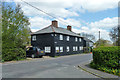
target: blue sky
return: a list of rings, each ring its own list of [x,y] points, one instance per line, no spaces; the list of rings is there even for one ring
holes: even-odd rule
[[[22,9],[23,10],[25,15],[29,17],[31,25],[30,26],[31,30],[34,32],[45,27],[49,26],[51,23],[51,21],[55,19],[58,20],[59,25],[59,27],[67,28],[65,27],[68,25],[72,25],[72,31],[77,33],[81,33],[82,32],[95,35],[97,41],[98,37],[98,32],[101,31],[101,38],[105,39],[110,40],[109,34],[109,30],[113,27],[118,25],[118,0],[33,0],[25,0],[25,1],[42,10],[58,18],[52,18],[45,14],[37,10],[22,2],[20,1],[22,0],[11,0],[13,1],[17,4],[18,3],[21,5]],[[68,24],[65,24],[59,20],[61,20],[67,23]]]

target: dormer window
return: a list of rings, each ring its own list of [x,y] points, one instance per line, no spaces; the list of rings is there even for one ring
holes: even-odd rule
[[[75,39],[76,43],[78,40],[76,36]]]
[[[36,41],[36,35],[35,35],[33,36],[32,37],[32,41]]]
[[[60,35],[60,40],[63,40],[63,35]]]
[[[70,37],[68,36],[67,36],[67,40],[68,42]]]

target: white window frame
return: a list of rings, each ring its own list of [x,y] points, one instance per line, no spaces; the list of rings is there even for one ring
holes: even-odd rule
[[[32,37],[32,41],[36,41],[36,35],[33,35]]]
[[[54,36],[54,34],[51,34],[51,36]]]
[[[78,38],[76,36],[75,39],[76,43],[78,40]]]
[[[79,46],[79,50],[83,50],[83,46]]]
[[[61,45],[60,50],[60,52],[63,52],[63,47]]]
[[[70,38],[70,37],[71,36],[67,36],[66,38],[68,42]]]
[[[60,51],[58,46],[55,47],[55,52],[57,53],[61,52]]]
[[[79,38],[80,43],[81,42],[81,38]]]
[[[78,51],[78,47],[76,45],[76,51]]]
[[[51,47],[49,46],[50,47],[45,47],[45,51],[46,53],[50,53],[51,51]]]
[[[81,46],[81,47],[83,51],[83,46]]]
[[[63,40],[63,35],[60,34],[60,40]]]
[[[54,35],[57,36],[57,34]]]
[[[76,47],[74,45],[73,47],[73,51],[76,51]]]
[[[66,49],[67,52],[71,51],[70,50],[69,46],[67,46]]]

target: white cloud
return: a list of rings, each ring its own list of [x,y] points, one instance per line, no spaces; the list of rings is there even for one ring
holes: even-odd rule
[[[63,18],[74,16],[78,16],[80,15],[76,12],[85,12],[86,10],[91,12],[104,11],[102,10],[112,9],[118,7],[118,1],[120,0],[33,0],[35,1],[31,0],[23,0],[27,2],[28,2],[34,6],[41,9],[42,10],[55,16],[56,16],[60,17],[59,16]],[[31,6],[27,5],[26,4],[22,2],[23,3],[19,3],[21,4],[23,9],[27,16],[28,15],[37,15],[35,14],[45,15],[45,14],[38,11],[32,8]],[[13,0],[16,2],[21,2],[21,0]]]
[[[109,18],[108,16],[108,18],[104,18],[103,20],[98,21],[89,23],[89,24],[86,25],[88,26],[84,26],[79,29],[73,28],[73,31],[77,33],[82,33],[83,32],[89,34],[93,34],[96,38],[97,41],[99,37],[98,38],[99,34],[99,30],[101,33],[101,38],[105,39],[110,40],[109,34],[109,30],[113,28],[111,27],[114,27],[118,25],[118,17]]]
[[[51,23],[51,21],[50,20],[37,16],[39,17],[34,17],[30,18],[30,24],[31,22],[30,28],[31,26],[32,31],[37,31],[35,30],[41,29],[50,25]]]
[[[81,25],[80,21],[72,18],[62,19],[64,18],[60,18],[58,19],[59,23],[60,23],[66,26],[66,25],[70,25],[75,27],[79,27],[77,28],[81,27]],[[59,20],[59,19],[63,21],[62,22],[60,21]]]
[[[106,18],[105,18],[102,20],[94,22],[92,22],[88,25],[92,28],[99,28],[112,29],[110,28],[114,27],[118,25],[118,17],[108,18],[110,17]]]

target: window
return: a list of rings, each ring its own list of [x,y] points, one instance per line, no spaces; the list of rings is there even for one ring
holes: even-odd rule
[[[71,51],[69,50],[69,46],[67,46],[67,52]]]
[[[79,38],[80,43],[81,42],[81,38]]]
[[[78,51],[78,47],[77,46],[73,46],[73,51]]]
[[[77,38],[76,36],[75,39],[76,43],[78,39]]]
[[[35,35],[33,36],[32,37],[32,41],[36,41],[36,35]]]
[[[59,51],[59,47],[56,47],[55,49],[57,54]]]
[[[54,36],[54,34],[51,34],[51,36]]]
[[[78,47],[76,45],[76,51],[78,51]]]
[[[76,51],[76,47],[74,45],[73,47],[73,51]]]
[[[63,47],[60,47],[60,52],[63,52]]]
[[[57,34],[54,35],[57,36]]]
[[[67,36],[67,40],[68,42],[70,37],[68,36]]]
[[[50,53],[51,51],[51,47],[45,47],[45,52]]]
[[[81,46],[81,50],[83,50],[83,46]]]
[[[80,45],[79,50],[83,50],[83,46],[81,46]]]
[[[60,40],[63,40],[63,35],[60,35]]]

